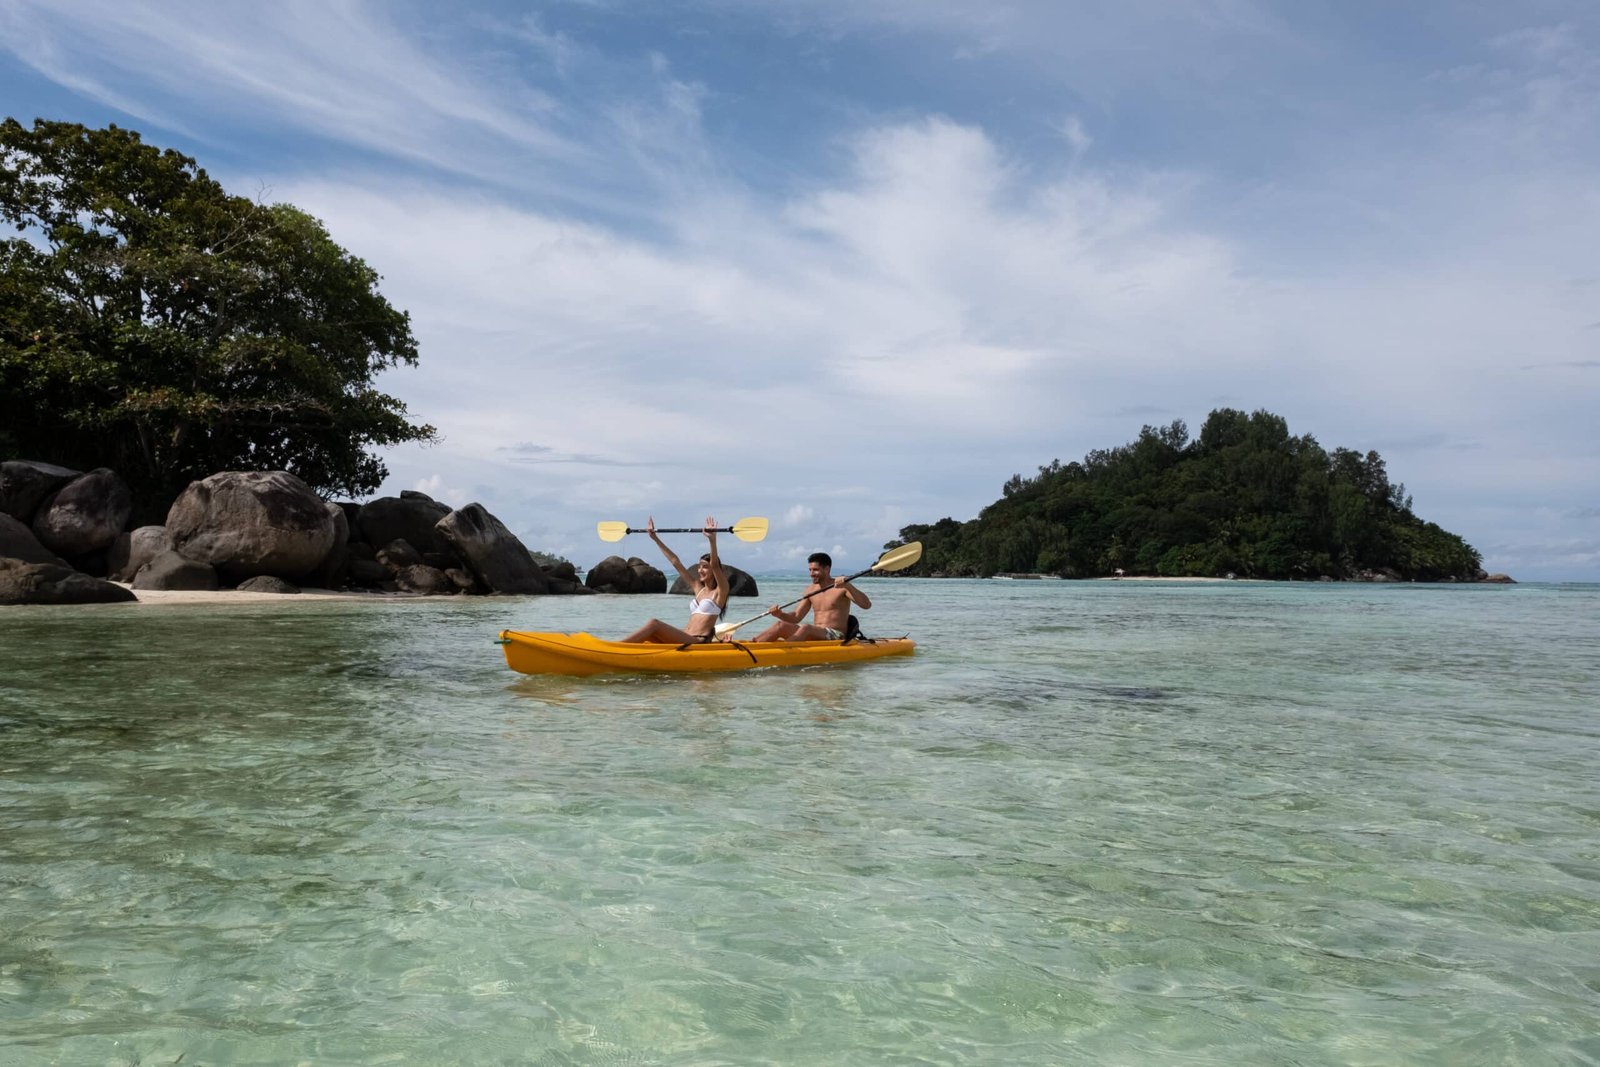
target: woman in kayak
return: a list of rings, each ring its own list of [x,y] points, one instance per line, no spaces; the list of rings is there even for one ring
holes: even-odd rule
[[[709,542],[709,552],[702,556],[694,573],[684,567],[675,553],[662,542],[657,534],[652,516],[647,523],[646,531],[684,581],[693,591],[691,598],[691,613],[686,627],[681,629],[652,618],[638,631],[620,640],[637,643],[647,642],[680,644],[716,641],[715,627],[726,608],[729,595],[729,581],[718,556],[715,520],[707,517],[704,532]]]

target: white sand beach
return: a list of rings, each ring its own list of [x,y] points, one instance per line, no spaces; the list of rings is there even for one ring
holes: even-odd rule
[[[390,601],[400,599],[417,599],[414,594],[341,591],[307,588],[296,594],[285,594],[227,590],[210,591],[198,590],[155,590],[133,589],[129,583],[114,583],[132,591],[141,603],[170,605],[197,604],[219,605],[234,603],[251,603],[297,601],[359,600],[370,601]]]

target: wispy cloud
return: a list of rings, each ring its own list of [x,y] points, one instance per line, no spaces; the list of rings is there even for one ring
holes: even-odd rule
[[[385,380],[446,442],[391,453],[395,485],[430,485],[482,499],[519,528],[589,530],[595,513],[783,514],[786,534],[749,550],[779,560],[832,545],[868,558],[905,523],[974,515],[1010,473],[1130,439],[1144,421],[1198,423],[1216,405],[1275,410],[1326,444],[1391,450],[1390,475],[1412,487],[1422,514],[1485,544],[1556,545],[1528,523],[1559,529],[1596,496],[1594,305],[1593,250],[1600,242],[1600,83],[1594,18],[1573,4],[1529,26],[1510,9],[1452,14],[1450,41],[1429,37],[1427,12],[1387,11],[1393,52],[1365,52],[1365,23],[1241,0],[1083,9],[1036,0],[975,5],[946,0],[782,0],[757,10],[719,0],[686,0],[663,11],[552,5],[529,17],[469,7],[444,23],[419,6],[360,3],[175,8],[146,2],[0,0],[0,34],[16,68],[173,135],[214,149],[226,163],[203,162],[233,188],[269,187],[326,221],[336,239],[381,270],[386,295],[412,313],[424,361]],[[769,52],[714,47],[729,20]],[[673,31],[646,37],[634,25],[653,16]],[[778,77],[748,55],[791,59]],[[911,82],[885,72],[933,72]]]
[[[880,488],[862,487],[861,500],[892,496],[903,522],[975,513],[1011,471],[1131,438],[1139,422],[1184,417],[1196,428],[1213,399],[1279,411],[1329,446],[1393,447],[1392,476],[1469,496],[1483,476],[1428,456],[1547,449],[1551,433],[1588,434],[1537,395],[1510,390],[1505,345],[1550,347],[1558,331],[1529,332],[1528,322],[1544,318],[1540,285],[1507,286],[1452,263],[1423,274],[1385,270],[1332,286],[1252,276],[1240,270],[1245,246],[1181,223],[1185,186],[1154,175],[1118,188],[1097,175],[1027,175],[978,130],[937,120],[870,131],[856,143],[856,166],[836,185],[810,190],[764,216],[714,213],[680,221],[689,237],[675,248],[497,203],[322,185],[289,189],[383,269],[424,338],[426,393],[446,408],[422,412],[465,451],[492,459],[531,417],[520,397],[533,397],[546,452],[520,456],[553,465],[650,465],[686,446],[694,477],[682,490],[707,496],[744,483],[753,453],[775,484],[805,484],[818,455],[869,454]],[[781,512],[793,504],[732,491],[721,510]],[[1523,403],[1542,411],[1539,434],[1520,439],[1505,414]],[[875,549],[898,528],[880,525],[852,539]],[[1454,428],[1461,419],[1494,432],[1465,437]],[[472,385],[489,376],[499,384],[494,398]],[[722,447],[695,447],[707,432]]]
[[[661,108],[623,124],[603,71],[595,83],[579,82],[587,54],[558,33],[542,33],[536,20],[468,34],[476,19],[430,27],[425,14],[405,6],[352,1],[178,7],[141,0],[8,0],[0,9],[0,46],[38,74],[145,123],[230,152],[243,152],[242,129],[288,147],[275,169],[298,169],[307,136],[322,144],[322,154],[354,149],[370,160],[387,160],[562,205],[565,209],[620,218],[653,216],[654,204],[640,196],[654,177],[642,170],[670,139]],[[617,169],[616,157],[633,155],[640,167]]]
[[[511,462],[527,464],[574,464],[586,466],[631,468],[641,467],[678,465],[658,461],[636,460],[622,460],[596,454],[563,452],[546,446],[524,443],[500,448]]]
[[[1093,142],[1082,119],[1075,115],[1071,115],[1056,124],[1056,128],[1071,147],[1074,157],[1080,156],[1087,151]]]
[[[443,66],[375,9],[353,1],[311,4],[300,0],[265,6],[203,5],[186,9],[131,0],[63,2],[37,5],[16,0],[8,5],[7,26],[16,56],[54,78],[71,80],[74,68],[91,67],[104,71],[91,91],[116,107],[131,99],[145,99],[139,110],[153,117],[196,97],[205,97],[211,107],[236,108],[257,120],[305,128],[387,154],[402,153],[445,168],[455,167],[447,148],[435,135],[452,125],[541,154],[572,155],[577,148],[536,117],[554,108],[551,99],[523,89],[516,108]],[[113,81],[128,87],[121,91],[98,87]]]

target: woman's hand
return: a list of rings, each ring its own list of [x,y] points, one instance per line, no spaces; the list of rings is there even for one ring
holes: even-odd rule
[[[656,528],[654,523],[653,516],[650,516],[647,521],[646,531],[652,539],[656,539]]]
[[[713,517],[709,516],[705,519],[704,534],[708,539],[714,540],[716,531],[716,523]]]

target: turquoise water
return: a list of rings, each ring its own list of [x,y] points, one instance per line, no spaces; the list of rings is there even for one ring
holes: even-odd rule
[[[500,627],[624,633],[651,612],[676,620],[684,598],[550,598],[9,609],[0,615],[0,1064],[1596,1064],[1600,1052],[1600,586],[1477,587],[877,580],[868,632],[918,637],[919,656],[855,667],[708,677],[524,678],[506,670],[492,639]],[[798,594],[800,584],[766,581],[763,602],[736,601],[731,618]]]

